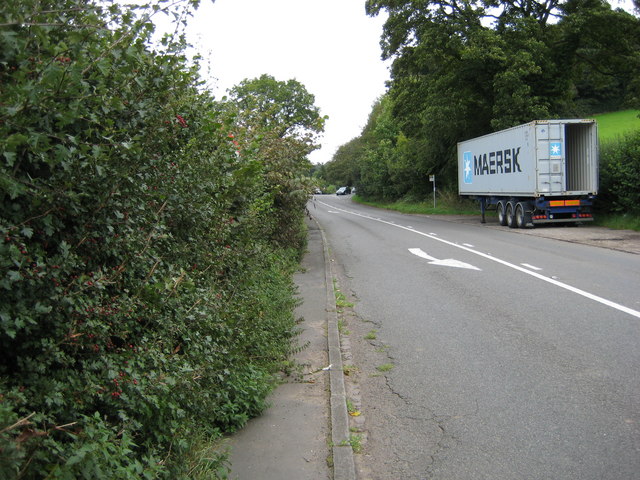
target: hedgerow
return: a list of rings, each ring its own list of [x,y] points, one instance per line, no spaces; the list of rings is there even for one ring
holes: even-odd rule
[[[208,476],[224,476],[224,454],[203,460],[193,455],[200,438],[214,439],[238,428],[263,409],[276,372],[291,351],[295,334],[294,293],[291,276],[303,245],[302,216],[305,194],[286,194],[297,181],[296,193],[305,191],[297,177],[301,162],[288,164],[281,180],[265,156],[268,133],[237,122],[238,112],[232,104],[219,102],[203,89],[196,64],[185,57],[182,37],[165,38],[160,47],[151,48],[152,14],[168,5],[167,1],[141,10],[79,0],[27,0],[3,3],[0,31],[0,300],[0,478],[189,478],[208,461]],[[180,15],[198,4],[191,0]]]
[[[598,205],[609,212],[623,214],[640,215],[640,185],[637,181],[640,171],[640,132],[634,132],[617,139],[608,141],[601,146],[600,194],[598,198]]]

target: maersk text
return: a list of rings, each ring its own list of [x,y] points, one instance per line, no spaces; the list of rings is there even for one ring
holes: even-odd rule
[[[518,162],[518,158],[520,151],[520,147],[508,149],[478,155],[474,155],[474,175],[483,175],[504,174],[522,172]]]

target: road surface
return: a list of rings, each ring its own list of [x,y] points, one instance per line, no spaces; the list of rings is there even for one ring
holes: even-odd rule
[[[347,362],[353,398],[362,415],[355,419],[354,428],[361,430],[362,452],[356,456],[359,479],[640,479],[640,255],[551,239],[502,228],[413,216],[356,205],[349,197],[316,196],[308,208],[327,236],[338,286],[356,305],[346,314]]]

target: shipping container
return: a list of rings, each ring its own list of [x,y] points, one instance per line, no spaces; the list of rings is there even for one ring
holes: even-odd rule
[[[495,205],[500,223],[512,227],[532,226],[537,223],[592,221],[591,206],[598,189],[598,146],[597,123],[590,119],[538,120],[529,123],[458,143],[459,194],[477,198],[480,202],[483,221],[485,209]]]

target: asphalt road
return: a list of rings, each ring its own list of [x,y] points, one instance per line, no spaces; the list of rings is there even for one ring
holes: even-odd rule
[[[359,206],[348,197],[316,196],[308,208],[326,234],[340,288],[356,302],[348,324],[355,398],[363,414],[358,426],[362,430],[363,452],[356,457],[359,479],[640,479],[640,255],[549,238],[473,223],[445,221],[424,216],[411,216]],[[381,374],[378,366],[392,363],[393,369]]]

